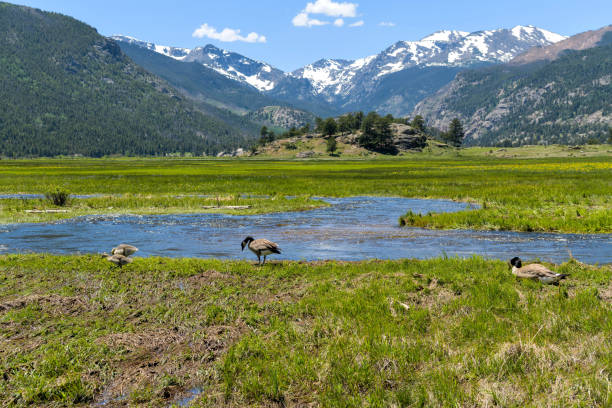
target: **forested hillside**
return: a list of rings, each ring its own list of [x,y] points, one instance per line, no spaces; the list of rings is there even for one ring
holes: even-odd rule
[[[570,144],[606,141],[612,124],[612,32],[608,32],[596,47],[580,51],[567,50],[552,62],[543,61],[522,65],[506,65],[462,72],[441,92],[417,105],[414,113],[423,115],[431,126],[445,129],[453,118],[457,117],[465,123],[467,145],[512,145],[557,143]]]
[[[156,155],[176,152],[207,153],[211,154],[249,143],[247,134],[204,114],[164,81],[140,68],[126,56],[115,42],[99,35],[95,29],[67,16],[0,2],[0,155],[12,157],[23,156],[48,156],[64,154],[79,154],[93,157],[114,154],[139,155]]]

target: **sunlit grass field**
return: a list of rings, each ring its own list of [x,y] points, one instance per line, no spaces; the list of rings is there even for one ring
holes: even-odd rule
[[[612,402],[612,291],[610,267],[590,267],[571,261],[554,269],[572,275],[559,288],[514,279],[505,263],[480,258],[318,263],[278,262],[261,267],[245,262],[188,259],[140,258],[120,270],[97,256],[3,255],[0,259],[0,395],[1,406],[60,406],[71,405],[138,406],[168,406],[192,395],[191,406],[276,406],[473,407],[610,406]]]
[[[0,406],[169,406],[185,403],[198,407],[233,406],[446,407],[612,406],[612,267],[590,266],[573,261],[551,268],[572,275],[558,288],[514,279],[505,262],[480,258],[347,262],[272,262],[261,268],[249,262],[193,259],[138,258],[121,270],[98,256],[21,255],[0,255]],[[42,194],[57,188],[94,197],[71,199],[65,207],[56,207],[46,200],[0,199],[0,222],[37,222],[87,214],[168,213],[218,211],[240,213],[307,210],[324,204],[315,197],[370,195],[452,199],[479,204],[479,209],[450,214],[403,215],[399,224],[432,228],[506,229],[523,231],[612,232],[612,159],[603,152],[587,157],[528,157],[538,150],[499,152],[517,157],[495,157],[495,152],[475,150],[410,155],[394,158],[291,160],[231,159],[72,159],[0,161],[0,194]],[[63,213],[29,213],[25,210],[59,210]]]
[[[603,151],[591,157],[557,157],[523,158],[518,152],[511,157],[493,157],[481,148],[440,155],[418,154],[395,158],[295,160],[232,159],[228,160],[182,159],[84,159],[0,161],[0,193],[42,193],[60,186],[74,194],[102,194],[98,197],[72,200],[62,213],[26,213],[33,209],[43,210],[56,208],[44,200],[0,199],[0,222],[37,222],[88,214],[113,213],[167,213],[221,211],[240,213],[303,210],[324,204],[312,197],[370,195],[424,198],[445,198],[476,203],[483,208],[451,214],[407,215],[398,221],[406,225],[434,228],[457,228],[606,233],[612,232],[612,157]],[[214,204],[227,205],[249,205],[247,210],[202,209]],[[534,154],[531,148],[526,155]]]

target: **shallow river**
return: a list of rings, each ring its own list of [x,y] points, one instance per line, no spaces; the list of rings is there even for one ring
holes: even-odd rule
[[[544,261],[561,262],[568,260],[568,249],[578,260],[588,263],[612,263],[612,235],[555,234],[460,230],[431,230],[398,227],[398,217],[409,210],[420,213],[464,210],[467,204],[443,200],[427,200],[381,197],[325,198],[332,206],[309,211],[245,216],[213,214],[119,216],[89,216],[49,223],[0,225],[0,253],[48,252],[58,254],[93,253],[108,251],[118,243],[125,242],[139,247],[138,256],[203,257],[257,259],[247,250],[241,252],[240,243],[245,236],[264,237],[279,243],[284,253],[272,258],[302,260],[333,259],[342,260],[414,258],[428,258],[442,255],[467,257],[476,254],[489,258],[506,259],[517,256],[527,259],[538,258]]]

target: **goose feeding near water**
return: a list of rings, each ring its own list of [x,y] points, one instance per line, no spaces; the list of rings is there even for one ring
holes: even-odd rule
[[[536,263],[523,266],[520,257],[515,257],[510,260],[510,264],[512,268],[512,274],[519,278],[523,278],[535,280],[538,280],[543,283],[548,284],[558,285],[560,280],[566,278],[570,274],[562,274],[554,272],[542,265]]]
[[[265,264],[266,259],[267,255],[274,254],[281,254],[281,250],[276,243],[270,241],[266,239],[255,239],[250,236],[248,236],[240,243],[243,251],[246,245],[253,253],[257,255],[259,264],[261,265]],[[262,264],[261,259],[262,254],[264,258]]]
[[[139,250],[134,246],[127,244],[121,244],[111,250],[111,254],[114,255],[118,255],[129,256],[133,254]]]
[[[123,255],[119,254],[114,254],[110,255],[106,253],[103,253],[102,256],[103,257],[110,262],[113,263],[121,268],[124,265],[131,263],[133,259]]]

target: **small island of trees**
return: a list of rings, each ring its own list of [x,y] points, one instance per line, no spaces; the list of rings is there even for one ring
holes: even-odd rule
[[[325,118],[317,117],[313,128],[308,124],[300,128],[293,127],[287,131],[278,134],[264,125],[261,129],[258,146],[264,146],[276,140],[316,133],[326,138],[327,152],[333,155],[338,148],[336,139],[337,135],[344,136],[352,133],[357,135],[356,141],[360,146],[372,151],[389,154],[396,154],[397,150],[394,144],[394,133],[391,125],[395,123],[410,126],[415,134],[423,135],[428,138],[440,140],[454,147],[460,147],[466,134],[461,122],[457,117],[450,123],[448,131],[444,132],[427,126],[423,116],[417,115],[413,118],[397,118],[390,114],[383,116],[373,111],[366,114],[360,111],[345,114],[338,117],[331,117]]]

